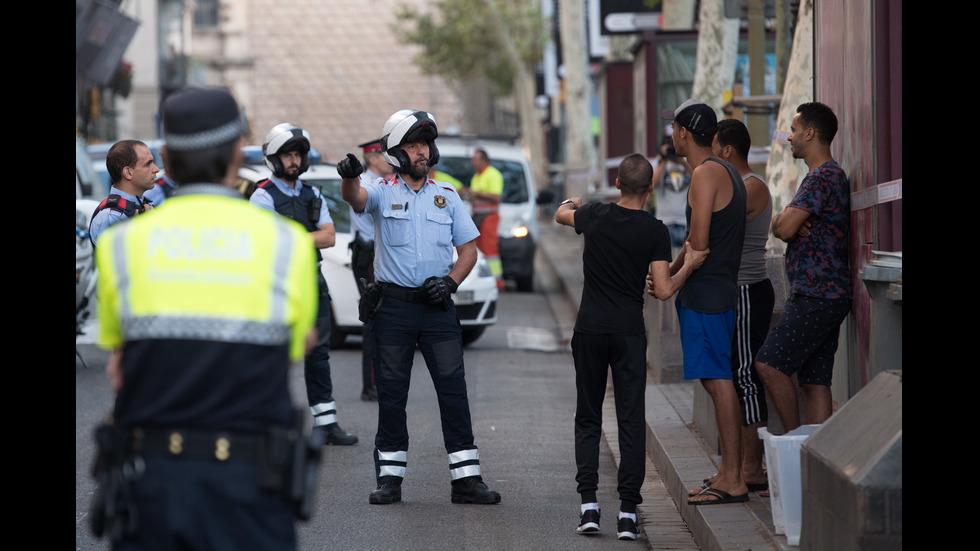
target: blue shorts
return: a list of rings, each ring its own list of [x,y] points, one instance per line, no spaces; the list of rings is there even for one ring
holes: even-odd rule
[[[683,356],[684,380],[701,379],[732,379],[731,355],[736,316],[736,309],[714,314],[699,313],[684,307],[675,299],[675,304],[678,316]]]
[[[799,384],[830,386],[831,382],[835,355],[838,345],[840,327],[851,309],[851,299],[824,299],[792,294],[786,301],[785,312],[770,333],[755,359],[790,376],[796,373]]]

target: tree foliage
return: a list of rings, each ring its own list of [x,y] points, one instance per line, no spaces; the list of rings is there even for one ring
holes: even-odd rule
[[[408,42],[422,47],[413,61],[425,72],[439,75],[448,81],[460,82],[484,75],[493,86],[493,95],[506,96],[514,91],[514,72],[532,70],[542,57],[543,46],[547,37],[538,2],[534,0],[437,0],[431,13],[416,12],[414,6],[403,4],[399,7],[397,32]],[[516,51],[519,62],[525,67],[515,67],[509,52]],[[510,40],[512,44],[503,44],[504,40]]]

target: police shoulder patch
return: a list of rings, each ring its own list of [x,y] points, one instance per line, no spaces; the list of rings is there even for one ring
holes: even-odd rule
[[[434,198],[434,205],[440,208],[445,208],[447,204],[447,201],[445,196],[440,195],[436,195]]]

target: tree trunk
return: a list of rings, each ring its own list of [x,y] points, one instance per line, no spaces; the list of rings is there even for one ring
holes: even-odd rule
[[[520,123],[522,130],[522,143],[528,153],[536,185],[539,189],[548,185],[547,164],[545,157],[544,135],[535,102],[536,93],[533,69],[523,62],[515,46],[506,24],[501,15],[495,0],[487,0],[487,4],[495,21],[494,29],[498,34],[499,42],[504,45],[506,55],[514,72],[514,96],[520,118]]]
[[[589,61],[585,38],[588,36],[585,23],[584,4],[581,0],[560,0],[560,24],[562,31],[562,48],[564,72],[564,86],[566,161],[565,196],[588,196],[589,185],[595,181],[596,155],[591,129],[591,122],[589,68]]]
[[[773,140],[771,151],[766,169],[766,179],[773,197],[773,213],[779,213],[793,199],[799,184],[809,170],[804,162],[793,158],[790,146],[786,140],[796,109],[801,103],[813,101],[813,0],[801,0],[799,8],[794,40],[775,128],[779,138]],[[786,244],[771,236],[769,243],[769,249],[783,250]]]
[[[698,31],[697,58],[692,97],[696,98],[715,109],[719,115],[724,102],[724,91],[733,90],[735,67],[738,43],[739,20],[725,18],[723,0],[702,0],[700,4]]]

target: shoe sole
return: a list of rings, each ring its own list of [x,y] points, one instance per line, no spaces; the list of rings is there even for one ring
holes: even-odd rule
[[[333,440],[335,441],[327,440],[325,444],[327,445],[348,446],[353,445],[358,443],[358,439],[354,439],[354,440],[349,442],[339,441]]]
[[[396,496],[389,499],[381,499],[372,494],[369,497],[369,504],[390,504],[401,501],[401,496]]]
[[[599,525],[594,523],[588,523],[578,527],[577,532],[584,535],[593,535],[599,533]]]
[[[616,534],[619,540],[636,540],[638,536],[636,533],[628,532],[620,532]]]
[[[500,502],[500,497],[496,496],[492,498],[486,499],[478,499],[466,497],[451,496],[451,502],[455,504],[496,504]]]

